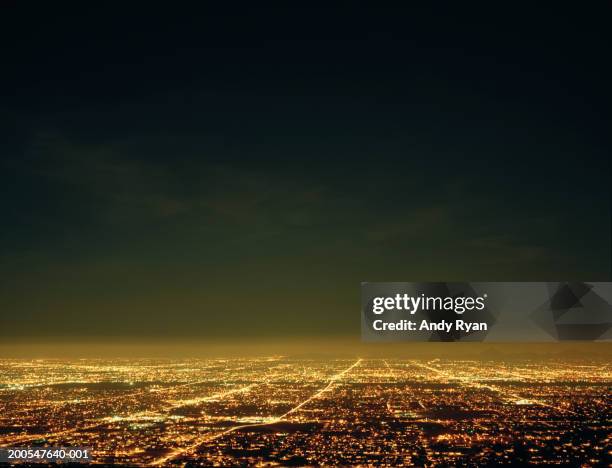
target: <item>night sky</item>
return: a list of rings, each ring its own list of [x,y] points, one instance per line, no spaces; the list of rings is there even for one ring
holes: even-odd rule
[[[0,177],[0,336],[171,336],[176,337],[329,336],[359,334],[360,281],[494,280],[610,280],[610,166],[610,25],[611,4],[545,8],[464,10],[464,5],[428,10],[373,9],[355,1],[319,9],[232,6],[228,9],[188,10],[168,4],[156,11],[149,4],[133,11],[114,3],[107,8],[59,11],[53,3],[41,9],[15,1],[0,3],[0,34],[2,38]]]

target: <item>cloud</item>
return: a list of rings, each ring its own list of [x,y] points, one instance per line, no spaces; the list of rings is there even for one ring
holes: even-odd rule
[[[187,200],[173,192],[174,184],[163,165],[131,158],[125,154],[125,149],[116,144],[86,144],[73,141],[54,133],[43,133],[36,136],[27,152],[26,158],[20,166],[21,171],[30,171],[47,179],[58,191],[69,190],[87,197],[95,202],[102,215],[114,216],[121,215],[125,217],[138,216],[172,216],[188,211],[190,207]]]
[[[23,179],[38,179],[43,181],[44,192],[53,195],[72,194],[62,205],[65,214],[77,211],[97,222],[108,223],[170,222],[179,217],[190,217],[195,224],[226,223],[231,226],[275,225],[300,226],[304,227],[316,224],[322,218],[317,213],[330,193],[315,177],[310,180],[302,174],[292,174],[291,170],[281,165],[263,168],[251,167],[243,162],[219,162],[205,155],[186,159],[181,155],[182,147],[176,146],[176,158],[157,159],[147,154],[155,143],[145,142],[135,146],[133,142],[79,142],[55,132],[39,132],[32,139],[23,158],[13,160],[7,167]]]

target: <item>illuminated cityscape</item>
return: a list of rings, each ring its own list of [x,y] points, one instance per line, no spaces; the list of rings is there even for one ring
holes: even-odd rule
[[[274,356],[265,358],[180,360],[0,360],[0,447],[92,447],[93,463],[156,466],[180,465],[391,465],[492,465],[517,463],[606,466],[611,462],[612,410],[612,366],[607,362],[584,359],[569,362],[554,360],[504,362],[498,361],[375,359],[362,358],[329,360]]]

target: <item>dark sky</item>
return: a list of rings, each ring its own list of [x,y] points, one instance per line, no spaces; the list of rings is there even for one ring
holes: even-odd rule
[[[515,8],[511,5],[464,10],[464,5],[428,10],[365,7],[366,3],[348,2],[333,8],[248,8],[232,3],[230,9],[190,10],[167,3],[161,9],[113,7],[61,11],[52,3],[41,9],[18,2],[1,2],[0,7],[2,50],[0,122],[2,126],[0,174],[0,336],[113,335],[221,336],[351,335],[359,330],[359,283],[364,280],[609,280],[610,273],[610,129],[610,4]]]

